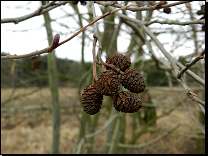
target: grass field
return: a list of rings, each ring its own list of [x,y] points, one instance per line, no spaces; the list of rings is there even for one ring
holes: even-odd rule
[[[37,154],[50,153],[52,134],[52,122],[51,118],[52,116],[50,102],[51,104],[50,92],[48,88],[44,88],[38,91],[33,91],[37,88],[19,88],[14,91],[10,88],[6,89],[1,89],[1,154],[14,154],[18,153],[25,154]],[[157,142],[147,147],[136,149],[127,149],[127,153],[139,153],[149,154],[153,153],[158,154],[172,153],[177,154],[191,154],[196,153],[196,143],[195,139],[200,136],[195,132],[200,132],[197,127],[197,126],[186,109],[186,103],[195,117],[198,117],[199,112],[199,108],[196,103],[192,101],[187,97],[182,88],[174,87],[172,93],[168,87],[157,87],[149,90],[149,93],[156,103],[166,108],[157,108],[157,116],[167,113],[168,108],[172,107],[177,103],[185,99],[185,102],[177,109],[170,114],[157,120],[156,125],[149,128],[149,132],[145,133],[137,140],[136,144],[145,143],[158,136],[164,131],[168,131],[179,123],[181,125],[174,132]],[[82,107],[79,101],[78,92],[78,88],[59,88],[59,98],[62,116],[61,117],[60,142],[60,154],[68,154],[73,153],[76,146],[77,137],[79,132],[80,123],[79,119],[81,118]],[[131,127],[126,129],[126,142],[128,142],[132,134],[132,121],[131,114],[127,114],[126,119],[127,127]],[[107,112],[106,106],[102,106],[100,118],[99,117],[97,130],[103,126],[107,121],[106,116],[102,115]],[[106,131],[104,131],[93,139],[96,144],[105,143],[105,137]],[[99,147],[95,147],[93,153],[100,154],[103,150],[103,146]],[[30,95],[26,96],[27,93],[31,93]],[[202,95],[198,94],[199,99]],[[10,100],[13,98],[17,98],[14,100]]]

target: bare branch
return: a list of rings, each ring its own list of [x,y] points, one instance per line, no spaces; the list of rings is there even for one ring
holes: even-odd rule
[[[101,41],[97,33],[96,35],[95,33],[94,37],[96,37],[99,42],[99,46],[98,55],[100,62],[96,62],[98,65],[107,66],[113,69],[117,72],[123,75],[124,75],[124,72],[123,72],[118,68],[113,65],[114,64],[109,64],[104,62],[101,57],[102,46],[101,45]]]
[[[63,41],[57,45],[59,46],[65,43],[70,40],[76,36],[81,32],[85,30],[85,29],[99,20],[111,14],[115,13],[120,10],[122,10],[129,6],[133,6],[132,5],[133,4],[128,5],[120,9],[115,10],[112,12],[110,12],[110,11],[101,16],[87,25],[81,29],[69,38],[64,41]]]
[[[97,61],[95,49],[97,40],[98,40],[98,36],[97,38],[98,34],[97,35],[98,32],[97,27],[97,23],[95,23],[94,26],[94,32],[93,39],[94,37],[93,44],[93,48],[92,52],[93,56],[93,76],[92,85],[95,85],[95,83],[98,79],[96,69],[96,63]],[[95,21],[96,17],[94,5],[94,2],[90,2],[92,3],[93,18]]]
[[[98,80],[96,72],[96,64],[97,58],[96,60],[95,50],[97,39],[97,38],[93,36],[94,37],[93,44],[92,55],[93,53],[93,76],[92,85],[94,85],[97,80]]]
[[[186,68],[184,68],[178,73],[177,78],[180,79],[183,74],[193,65],[198,61],[199,61],[199,60],[204,58],[205,50],[203,50],[198,57],[197,57],[192,61],[191,62],[186,64],[185,67]]]
[[[96,19],[96,15],[94,6],[94,2],[92,1],[91,0],[92,5],[93,17],[94,21]],[[94,33],[98,34],[98,26],[96,22],[94,25]]]
[[[190,1],[182,1],[171,3],[166,5],[162,5],[160,4],[164,1],[160,2],[157,4],[153,6],[145,7],[129,7],[125,8],[126,10],[135,11],[140,11],[153,10],[161,8],[165,8],[175,6],[181,4],[187,3],[188,2],[192,2]],[[120,5],[114,3],[113,5],[112,2],[108,1],[110,2],[99,1],[95,1],[95,3],[99,4],[105,6],[103,7],[111,6],[119,8],[120,8],[124,7]]]
[[[7,60],[16,59],[25,58],[33,56],[38,55],[45,53],[49,53],[53,51],[58,45],[59,39],[60,39],[60,35],[58,34],[56,34],[53,39],[51,46],[38,51],[37,51],[27,54],[17,56],[15,53],[15,55],[1,56],[1,60]]]
[[[148,26],[149,25],[153,24],[153,23],[168,24],[182,25],[183,26],[193,24],[205,24],[205,20],[204,19],[191,21],[182,22],[178,21],[161,21],[157,19],[156,20],[144,22],[144,25]]]
[[[1,60],[7,60],[18,59],[25,58],[33,56],[38,55],[45,53],[48,53],[48,48],[44,48],[44,49],[37,51],[22,55],[17,56],[15,53],[15,55],[1,56]]]
[[[60,6],[61,5],[66,5],[64,4],[69,3],[73,1],[62,1],[64,2],[60,2],[54,3],[56,2],[50,2],[47,4],[43,6],[39,6],[41,7],[37,9],[37,10],[30,14],[19,17],[13,18],[7,18],[1,19],[1,23],[11,23],[18,24],[18,23],[31,18],[37,16],[38,16],[47,12],[51,10]]]
[[[51,47],[45,48],[41,50],[33,52],[28,54],[22,55],[17,56],[17,55],[1,56],[1,60],[8,60],[17,59],[29,57],[45,53],[51,52],[51,51],[55,49],[53,49]],[[112,12],[108,12],[96,19],[81,29],[73,35],[67,39],[63,41],[56,46],[56,48],[61,45],[67,42],[78,35],[80,33],[85,30],[85,29],[99,20],[105,17],[118,11],[124,9],[129,6],[132,6],[132,4],[129,5],[124,7],[120,9],[115,10]]]
[[[190,76],[197,82],[201,84],[201,85],[205,87],[205,80],[200,77],[193,72],[189,69],[185,72]],[[186,67],[179,62],[177,62],[177,64],[180,68],[184,68]]]
[[[152,35],[153,37],[154,35],[154,39],[152,38],[155,42],[157,39],[158,43],[157,41],[158,44],[157,44],[160,50],[164,52],[166,57],[166,59],[167,57],[169,61],[173,62],[175,61],[177,65],[181,68],[184,68],[184,66],[179,62],[172,58],[172,57],[163,47],[161,43],[160,44],[159,41],[154,34],[147,29],[144,31],[147,31],[151,33]],[[131,18],[123,14],[116,12],[118,13],[115,13],[118,17],[132,22],[138,25],[140,25],[146,28],[146,26],[144,26],[143,22],[137,19]],[[189,70],[186,71],[188,75],[189,75],[195,80],[204,86],[205,86],[205,81],[197,75],[191,71]],[[109,8],[112,10],[114,10],[114,8],[112,7]],[[177,75],[179,71],[178,69],[177,73]],[[163,50],[160,49],[161,47]]]
[[[173,70],[176,72],[174,74],[176,77],[177,78],[177,74],[179,73],[178,65],[177,67],[178,61],[175,60],[166,50],[163,46],[162,44],[157,38],[143,23],[143,22],[137,19],[134,19],[122,14],[121,14],[117,12],[118,13],[114,13],[119,17],[121,18],[125,18],[125,19],[135,23],[143,27],[144,30],[151,38],[156,44],[166,58],[169,60]],[[181,79],[176,79],[180,82],[184,88],[184,91],[185,89],[187,95],[194,101],[198,103],[200,105],[205,106],[205,102],[199,99],[194,95],[190,94],[191,89],[189,88],[182,78]],[[112,10],[114,10],[114,8],[112,7],[109,8]],[[203,109],[202,106],[201,109]]]
[[[179,73],[179,70],[177,66],[177,62],[166,50],[161,43],[154,34],[150,31],[149,30],[147,27],[141,24],[140,23],[141,27],[142,25],[143,27],[146,32],[152,39],[156,44],[161,51],[170,62],[173,69],[174,69],[175,73],[174,75],[177,77],[176,75]],[[191,89],[190,89],[184,81],[183,78],[179,78],[181,79],[178,79],[181,83],[185,90],[187,95],[194,101],[197,102],[197,103],[202,105],[205,106],[205,102],[197,98],[196,95],[190,94]]]

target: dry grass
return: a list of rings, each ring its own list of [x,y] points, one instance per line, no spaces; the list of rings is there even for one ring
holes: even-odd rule
[[[50,109],[28,109],[28,106],[50,106],[51,99],[50,98],[50,92],[48,88],[45,88],[31,95],[17,99],[7,103],[2,107],[1,124],[1,153],[4,154],[13,153],[11,154],[22,153],[20,154],[50,153],[51,144],[52,128],[51,113]],[[127,149],[127,153],[144,153],[148,154],[153,153],[163,154],[163,153],[186,154],[191,154],[196,152],[196,144],[193,138],[197,135],[194,133],[187,133],[198,128],[191,118],[187,110],[175,110],[169,115],[158,119],[156,125],[149,128],[149,130],[168,131],[176,125],[180,123],[180,127],[176,131],[186,132],[183,135],[173,134],[166,137],[154,144],[150,146],[138,149]],[[77,137],[79,132],[80,123],[78,117],[81,117],[81,113],[82,109],[79,102],[77,94],[77,88],[60,88],[59,93],[60,105],[65,108],[62,109],[60,137],[60,153],[64,154],[73,153],[76,146]],[[150,92],[151,96],[156,99],[162,104],[166,106],[174,106],[179,101],[185,98],[186,96],[184,92],[174,92],[176,93],[152,90]],[[161,134],[147,132],[138,139],[136,143],[138,144],[145,143]],[[127,114],[126,119],[127,123],[126,136],[127,143],[131,139],[132,133],[132,118],[130,114]],[[1,89],[1,101],[4,101],[10,97],[12,89]],[[94,142],[97,144],[105,142],[105,135],[106,131],[103,131],[102,133],[95,137]],[[18,94],[22,94],[30,92],[36,88],[30,88],[28,89],[17,89],[13,96],[18,96]],[[106,117],[100,114],[97,130],[103,126],[107,121]],[[165,114],[170,109],[157,108],[157,115]],[[188,99],[186,101],[190,107],[199,109],[198,107],[194,102]],[[101,154],[103,150],[103,147],[95,147],[93,153]],[[104,106],[100,113],[105,113],[107,110]],[[192,112],[196,117],[199,112],[193,111]],[[73,113],[75,107],[78,113]],[[142,127],[139,127],[137,130],[138,133]]]

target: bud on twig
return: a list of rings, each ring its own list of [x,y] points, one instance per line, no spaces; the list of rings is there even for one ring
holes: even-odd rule
[[[56,34],[53,39],[52,43],[48,50],[49,52],[53,52],[51,51],[57,47],[59,42],[60,36],[59,34]]]

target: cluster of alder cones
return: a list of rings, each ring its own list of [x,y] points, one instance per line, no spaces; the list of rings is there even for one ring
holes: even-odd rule
[[[134,94],[143,92],[146,86],[145,83],[144,79],[138,71],[134,69],[130,68],[131,62],[130,58],[125,55],[120,54],[116,54],[107,58],[106,61],[107,64],[111,64],[113,65],[122,72],[118,72],[111,68],[107,66],[106,67],[107,70],[101,73],[98,79],[94,85],[88,85],[84,90],[82,96],[82,101],[83,107],[85,112],[91,115],[98,113],[101,107],[103,98],[103,95],[110,96],[113,100],[113,105],[117,111],[125,113],[132,113],[137,112],[141,107],[142,109],[142,103],[141,99],[138,94]],[[130,91],[119,91],[120,89],[120,84],[125,88],[129,90]]]
[[[200,20],[203,19],[205,19],[205,9],[205,5],[202,5],[201,8],[202,9],[197,11],[197,15],[204,15],[204,16],[200,18]],[[205,31],[205,23],[202,27],[202,31]]]

